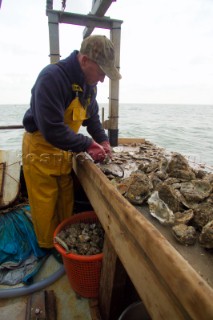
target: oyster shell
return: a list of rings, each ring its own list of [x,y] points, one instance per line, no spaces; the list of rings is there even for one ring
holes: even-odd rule
[[[213,173],[208,173],[210,174],[206,174],[204,178],[205,180],[209,182],[212,186],[213,188]]]
[[[213,173],[205,171],[205,166],[196,166],[195,164],[191,167],[188,160],[179,153],[171,153],[162,148],[157,147],[148,141],[143,143],[123,144],[122,147],[114,148],[113,157],[111,164],[116,164],[121,166],[124,171],[124,176],[121,176],[117,167],[113,167],[108,171],[108,166],[105,172],[106,175],[117,188],[122,195],[134,205],[148,204],[152,216],[159,220],[162,224],[175,225],[176,239],[187,245],[193,243],[193,236],[198,237],[198,235],[209,222],[213,220]],[[186,225],[184,227],[178,225]],[[200,239],[204,239],[203,235]],[[197,233],[195,236],[195,229]]]
[[[135,173],[130,176],[128,187],[126,192],[124,195],[131,203],[136,204],[142,204],[146,198],[150,195],[150,191],[153,187],[153,186],[150,180],[146,174],[142,173]]]
[[[162,201],[164,201],[173,212],[173,213],[175,212],[182,211],[180,210],[184,208],[183,207],[179,193],[170,185],[164,183],[160,185],[159,184],[158,190],[159,196]]]
[[[146,162],[144,162],[138,166],[138,169],[146,173],[150,173],[154,171],[158,170],[159,166],[160,165],[156,162],[152,161],[151,162],[146,160]]]
[[[160,170],[156,172],[157,177],[162,180],[166,180],[168,176],[168,174],[167,174],[163,171]]]
[[[174,153],[169,163],[167,168],[167,172],[171,178],[172,177],[179,178],[184,180],[188,180],[195,179],[195,175],[188,163],[188,161],[182,155],[178,153]]]
[[[180,191],[182,195],[183,195],[187,202],[197,202],[197,203],[203,200],[209,196],[212,190],[212,188],[210,184],[206,181],[197,179],[199,180],[192,180],[188,182],[182,182],[181,185]]]
[[[193,221],[196,227],[200,230],[210,221],[213,220],[213,207],[211,203],[207,201],[201,203],[193,210],[194,212],[194,216]]]
[[[152,172],[149,176],[150,179],[152,183],[153,187],[153,189],[157,189],[157,188],[162,182],[162,181],[155,172]]]
[[[99,166],[103,173],[109,177],[111,176],[112,178],[117,177],[122,178],[124,175],[124,171],[121,165],[120,165],[113,163],[110,163],[106,164],[99,164]]]
[[[127,178],[121,181],[122,182],[117,183],[117,186],[116,186],[119,192],[123,195],[127,192],[131,179],[129,178]]]
[[[187,224],[191,221],[194,216],[193,210],[191,209],[181,212],[177,212],[173,215],[175,215],[175,224]]]
[[[199,237],[199,242],[201,245],[201,246],[206,248],[211,249],[213,248],[213,220],[211,220],[203,227]]]
[[[173,212],[169,208],[167,204],[162,200],[159,198],[159,194],[158,191],[154,191],[148,200],[148,202],[147,200],[149,206],[150,212],[151,215],[160,221],[160,223],[168,225],[174,223],[175,219]]]
[[[188,226],[184,224],[179,224],[172,227],[172,232],[176,240],[182,244],[187,245],[191,245],[195,244],[197,238],[197,234],[195,228],[192,226]]]

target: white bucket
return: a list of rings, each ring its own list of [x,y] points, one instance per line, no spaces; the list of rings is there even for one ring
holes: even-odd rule
[[[135,302],[126,308],[121,315],[118,320],[151,320],[151,318],[148,314],[146,309],[143,303],[141,302]]]

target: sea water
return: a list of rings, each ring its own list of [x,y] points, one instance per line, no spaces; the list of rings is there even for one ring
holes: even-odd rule
[[[193,162],[205,164],[213,168],[213,148],[212,144],[213,138],[213,105],[176,105],[144,104],[120,104],[119,109],[119,118],[118,122],[119,130],[119,137],[140,138],[144,138],[149,141],[170,151],[181,153]],[[15,125],[21,125],[24,114],[29,105],[0,105],[1,118],[0,119],[0,126]],[[21,150],[22,137],[24,130],[20,129],[12,129],[8,130],[0,130],[0,149],[17,149]],[[105,121],[108,117],[108,110],[107,105],[100,104],[100,109],[104,108]],[[80,133],[87,134],[85,130],[81,130]]]

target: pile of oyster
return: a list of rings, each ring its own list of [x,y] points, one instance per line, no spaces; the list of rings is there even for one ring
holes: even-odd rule
[[[160,221],[160,223],[170,226],[173,234],[177,241],[185,245],[193,245],[197,240],[203,248],[213,249],[213,173],[205,171],[200,167],[191,167],[185,157],[178,153],[168,153],[163,148],[159,148],[147,141],[142,144],[135,144],[130,147],[114,148],[113,158],[110,164],[111,170],[107,170],[107,165],[100,166],[101,170],[106,173],[108,177],[124,197],[134,205],[138,205],[147,204],[151,215]]]
[[[77,223],[71,224],[67,226],[63,229],[55,236],[54,241],[59,244],[65,249],[67,253],[71,253],[81,255],[93,255],[101,253],[103,251],[104,235],[104,230],[101,225],[99,221],[98,222],[88,223]]]

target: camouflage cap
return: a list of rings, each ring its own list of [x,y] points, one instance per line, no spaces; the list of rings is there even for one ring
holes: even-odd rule
[[[114,64],[115,62],[115,57],[114,46],[112,42],[105,36],[99,35],[91,35],[83,40],[81,45],[80,52],[80,53],[85,55],[98,64],[99,66],[104,72],[111,80],[117,80],[121,79],[121,76]]]

